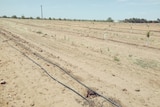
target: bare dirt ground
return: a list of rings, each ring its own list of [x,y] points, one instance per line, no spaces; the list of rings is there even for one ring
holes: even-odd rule
[[[141,107],[160,107],[160,24],[132,24],[116,23],[94,22],[84,22],[37,20],[7,19],[0,19],[0,82],[1,80],[0,89],[0,107],[65,107]],[[145,36],[148,30],[152,31],[149,39]]]

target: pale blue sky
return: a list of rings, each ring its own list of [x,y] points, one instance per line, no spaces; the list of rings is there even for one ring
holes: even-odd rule
[[[30,17],[30,16],[35,17],[40,16],[40,5],[44,5],[43,6],[44,17],[48,18],[49,17],[62,18],[81,19],[97,19],[104,20],[108,18],[108,17],[112,17],[115,20],[120,20],[122,19],[135,17],[138,18],[144,18],[150,20],[155,20],[160,17],[160,0],[0,0],[0,16],[6,15],[9,16],[15,15],[20,16],[25,15],[23,16]]]

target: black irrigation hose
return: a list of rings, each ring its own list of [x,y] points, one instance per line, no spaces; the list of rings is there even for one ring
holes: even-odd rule
[[[67,88],[75,93],[85,100],[90,104],[88,99],[87,99],[80,94],[76,91],[63,83],[59,81],[48,73],[48,71],[39,64],[32,59],[24,53],[19,50],[11,45],[7,42],[11,47],[15,49],[22,54],[31,61],[42,69],[49,77],[63,86]]]
[[[120,106],[109,98],[107,98],[104,96],[96,92],[81,82],[71,75],[64,69],[58,65],[45,58],[39,54],[38,53],[34,53],[32,52],[34,55],[38,57],[51,64],[57,67],[64,72],[73,79],[83,86],[89,90],[93,92],[97,95],[101,97],[106,100],[112,104],[117,107],[122,107]],[[37,63],[32,59],[30,58],[22,52],[16,48],[12,46],[7,42],[11,47],[15,49],[21,53],[34,63],[46,72],[46,74],[54,80],[56,81],[67,88],[71,90],[75,93],[80,96],[88,102],[89,102],[87,99],[77,92],[71,88],[67,86],[61,82],[57,80],[48,73],[47,70],[45,70],[42,66]],[[20,45],[24,48],[31,51],[30,49],[25,47],[25,46],[20,43],[17,43]],[[15,40],[14,40],[15,42],[17,41]]]
[[[78,80],[73,76],[71,75],[64,69],[58,65],[45,58],[39,54],[37,53],[35,53],[33,54],[40,58],[49,63],[57,67],[64,72],[73,79],[86,88],[91,91],[95,93],[99,96],[110,102],[112,104],[117,107],[122,107],[120,106],[111,100],[112,99],[107,98],[104,96],[96,92],[84,84]]]

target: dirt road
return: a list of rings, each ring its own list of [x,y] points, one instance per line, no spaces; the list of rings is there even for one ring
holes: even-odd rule
[[[157,24],[151,24],[147,26],[144,24],[134,24],[112,23],[90,22],[84,22],[37,20],[4,19],[0,19],[0,80],[7,82],[4,84],[0,84],[0,106],[5,107],[27,107],[31,106],[40,107],[60,107],[64,106],[69,107],[117,107],[115,106],[124,107],[160,107],[160,64],[160,26]],[[146,33],[149,29],[151,32],[151,36],[148,40]]]

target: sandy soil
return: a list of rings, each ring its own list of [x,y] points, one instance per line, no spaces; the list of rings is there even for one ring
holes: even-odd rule
[[[160,24],[129,24],[119,23],[85,22],[42,20],[3,19],[1,17],[0,22],[0,101],[0,107],[65,107],[116,107],[115,105],[122,107],[160,107],[160,38]],[[150,29],[151,35],[149,39],[145,35]],[[115,104],[111,104],[109,101],[113,102]],[[5,84],[1,83],[5,81]]]

